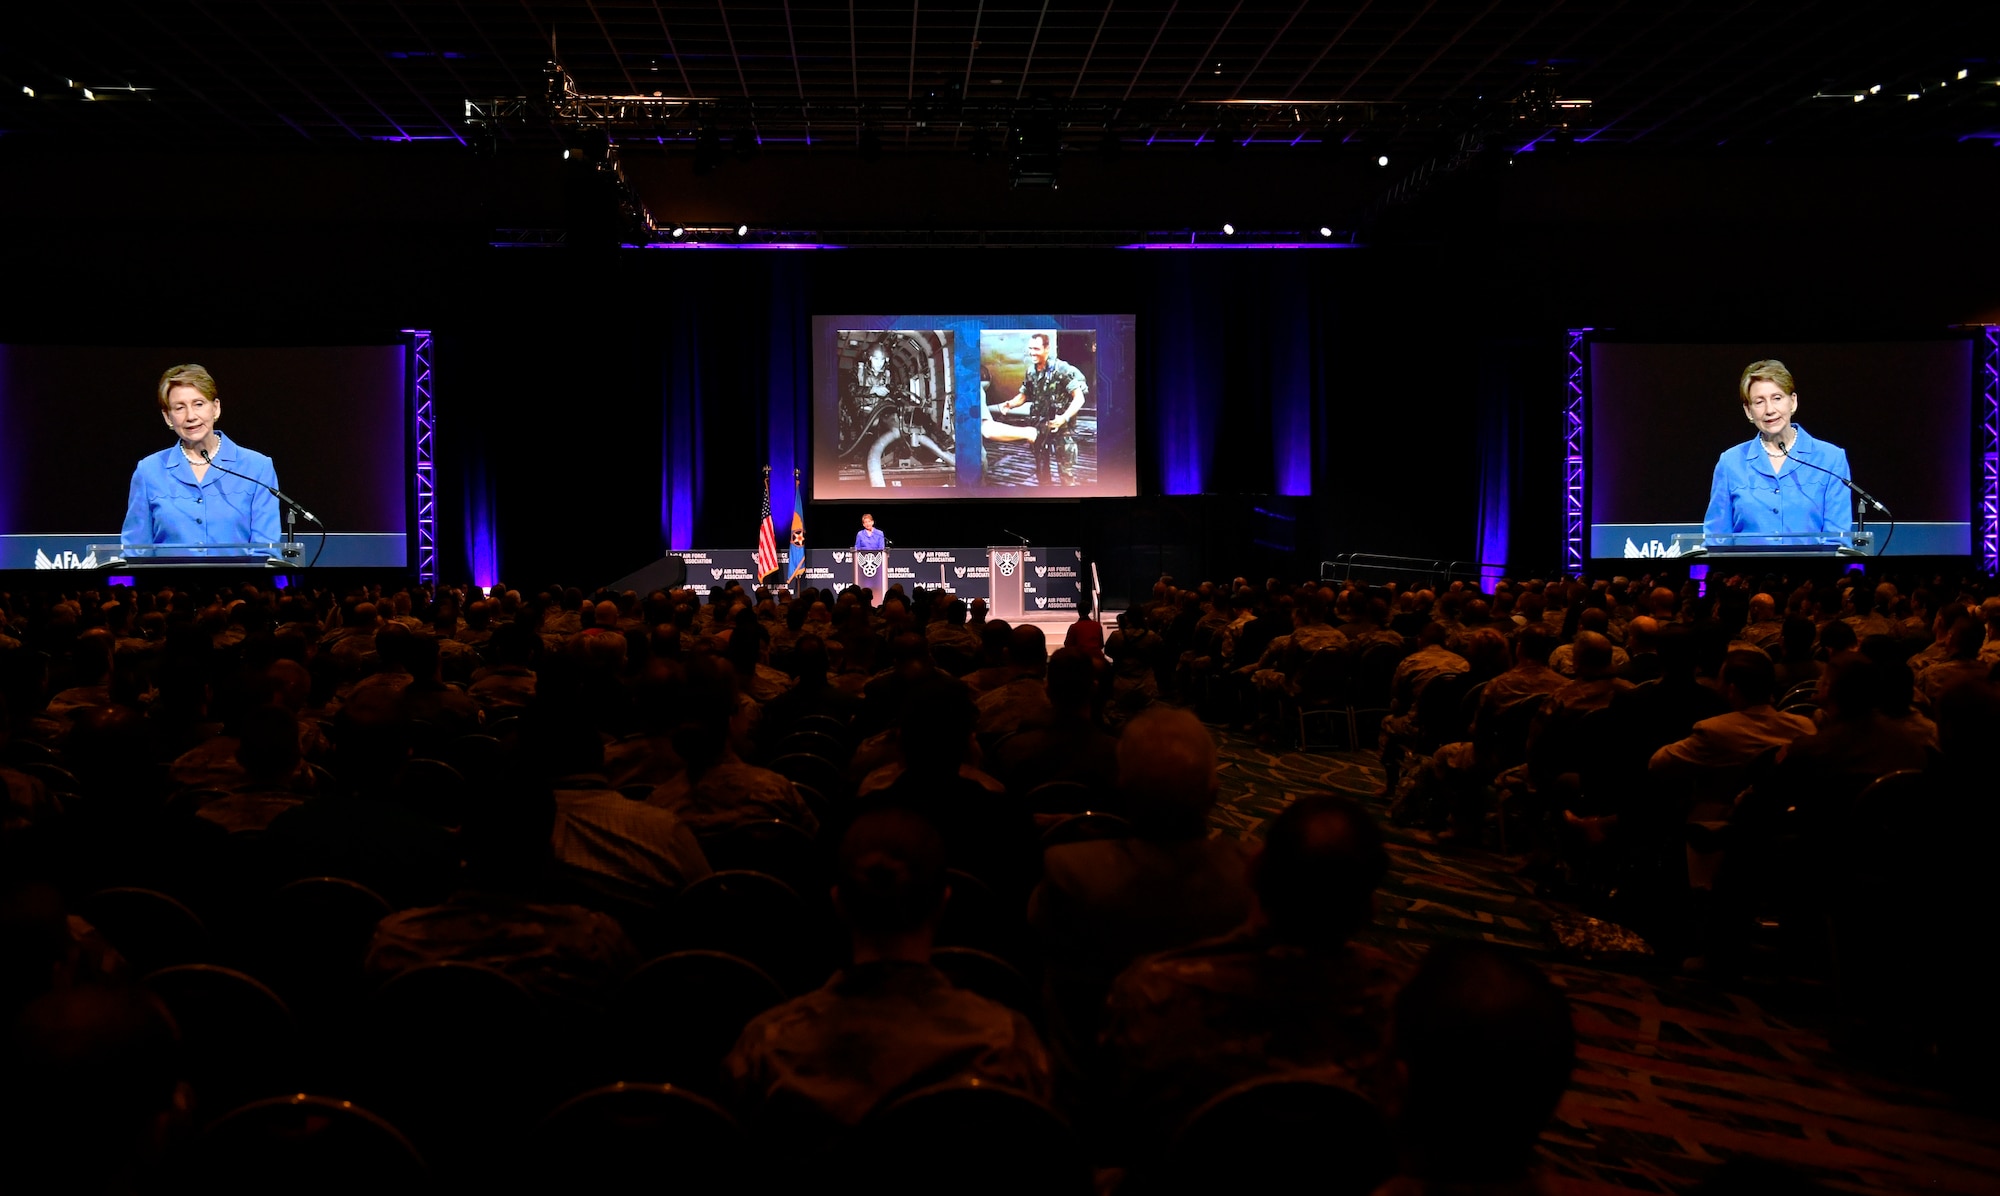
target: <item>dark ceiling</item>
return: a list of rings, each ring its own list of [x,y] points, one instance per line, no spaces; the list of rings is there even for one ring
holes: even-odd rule
[[[630,105],[601,135],[691,145],[704,126],[743,150],[966,150],[986,122],[1003,134],[1011,112],[1032,107],[1060,123],[1066,148],[1166,150],[1225,137],[1255,145],[1359,139],[1390,146],[1476,127],[1597,142],[1686,147],[1739,140],[1944,146],[2000,133],[2000,55],[1991,0],[1732,3],[1721,0],[1281,0],[895,3],[693,3],[677,0],[296,2],[292,0],[77,0],[13,18],[0,54],[0,127],[9,135],[87,142],[204,142],[293,147],[426,139],[477,143],[466,101],[529,98],[491,133],[502,144],[546,145],[567,132],[551,126],[544,72],[552,49],[580,92],[663,98],[660,105]]]

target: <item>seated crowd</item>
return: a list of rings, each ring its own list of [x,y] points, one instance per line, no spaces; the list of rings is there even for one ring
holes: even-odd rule
[[[1549,876],[1584,890],[1645,879],[1688,954],[1740,955],[1744,928],[1785,900],[1829,911],[1864,961],[1883,921],[1864,895],[1905,882],[1918,827],[1978,822],[1962,799],[1995,732],[2000,601],[1941,587],[1676,588],[1618,581],[1446,589],[1232,583],[1182,590],[1166,579],[1111,632],[1080,618],[1054,653],[1037,625],[1010,626],[943,592],[653,592],[373,589],[343,595],[237,590],[0,595],[0,962],[7,1027],[0,1116],[14,1160],[86,1190],[142,1191],[275,1177],[328,1185],[370,1133],[447,1183],[491,1182],[520,1164],[609,1178],[618,1133],[681,1134],[672,1166],[735,1190],[844,1167],[890,1188],[991,1191],[1026,1183],[1172,1192],[1203,1173],[1203,1131],[1276,1101],[1315,1102],[1362,1146],[1318,1167],[1335,1191],[1521,1191],[1575,1055],[1564,998],[1521,958],[1471,941],[1435,946],[1412,975],[1367,941],[1388,853],[1367,809],[1336,794],[1299,796],[1247,851],[1211,831],[1218,753],[1200,714],[1286,741],[1308,714],[1336,712],[1395,764],[1396,814],[1451,839],[1517,838]],[[1869,783],[1903,770],[1922,780],[1885,807]],[[1073,1152],[1002,1148],[998,1127]],[[956,1157],[963,1141],[1001,1157]]]

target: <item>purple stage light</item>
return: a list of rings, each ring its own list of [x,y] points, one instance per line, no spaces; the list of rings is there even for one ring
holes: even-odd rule
[[[1125,244],[1117,248],[1128,250],[1253,250],[1328,249],[1343,249],[1362,248],[1358,242],[1323,240],[1308,241],[1222,242],[1154,242]]]
[[[136,575],[111,575],[106,578],[106,584],[113,587],[122,586],[128,588],[136,588]],[[285,579],[280,575],[276,580],[277,585],[281,587],[285,586]]]
[[[273,586],[277,589],[285,589],[290,587],[290,578],[283,574],[278,574],[273,577]],[[116,581],[116,578],[110,580]]]
[[[420,583],[435,583],[437,578],[434,442],[435,427],[432,331],[428,330],[404,329],[411,338],[415,457],[413,480],[417,519],[417,569]]]
[[[1982,568],[1990,577],[2000,572],[2000,325],[1987,325],[1982,330],[1983,338],[1981,372],[1981,458],[1980,537]]]
[[[1563,554],[1563,569],[1570,577],[1579,577],[1583,571],[1584,505],[1586,479],[1585,450],[1587,409],[1585,394],[1583,346],[1591,327],[1568,329],[1567,368],[1564,417],[1565,451],[1565,512]]]

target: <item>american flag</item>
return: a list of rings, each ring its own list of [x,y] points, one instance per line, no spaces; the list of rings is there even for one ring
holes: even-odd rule
[[[764,471],[764,482],[761,517],[755,560],[759,581],[780,569],[780,562],[777,554],[770,499],[769,480],[770,469],[766,467]]]

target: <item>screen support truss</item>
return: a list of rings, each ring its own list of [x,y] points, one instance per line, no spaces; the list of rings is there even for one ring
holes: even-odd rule
[[[1591,328],[1568,329],[1565,402],[1563,423],[1565,436],[1564,497],[1565,509],[1562,566],[1565,575],[1577,578],[1583,571],[1583,556],[1585,484],[1585,432],[1586,410],[1584,379],[1584,341]]]
[[[1990,576],[2000,574],[2000,324],[1981,327],[1980,456],[1980,526],[1979,533],[1982,569]]]
[[[417,556],[418,582],[436,584],[437,574],[434,444],[435,425],[432,332],[428,330],[406,329],[412,340],[412,399],[414,443],[414,467],[413,482],[416,512]]]

